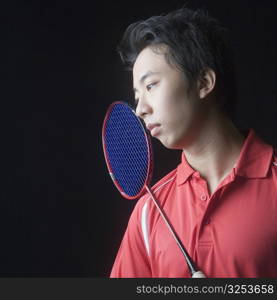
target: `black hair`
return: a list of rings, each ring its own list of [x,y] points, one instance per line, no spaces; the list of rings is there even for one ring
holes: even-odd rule
[[[148,19],[136,22],[128,26],[117,49],[123,62],[128,70],[132,70],[135,61],[140,52],[147,46],[155,47],[164,44],[168,47],[168,51],[165,56],[168,62],[181,69],[184,73],[190,84],[194,84],[204,70],[210,68],[215,72],[217,80],[215,89],[217,105],[232,118],[234,111],[234,106],[236,99],[236,89],[234,69],[234,57],[231,45],[228,37],[229,31],[221,25],[218,20],[214,19],[205,10],[193,10],[183,7],[165,15],[153,16]]]

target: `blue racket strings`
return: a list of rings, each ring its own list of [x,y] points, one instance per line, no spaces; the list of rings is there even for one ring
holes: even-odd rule
[[[150,180],[149,176],[151,176],[149,169],[152,160],[151,156],[150,145],[147,135],[141,122],[126,102],[118,102],[112,106],[111,109],[107,115],[103,135],[105,149],[111,175],[123,196],[133,197],[134,198],[140,195],[145,185]]]

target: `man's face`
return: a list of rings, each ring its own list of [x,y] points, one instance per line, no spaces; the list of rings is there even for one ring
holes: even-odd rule
[[[168,63],[163,53],[167,50],[165,48],[162,53],[156,53],[150,47],[146,47],[138,56],[133,67],[133,81],[135,96],[137,103],[136,114],[143,119],[152,136],[160,140],[165,147],[173,149],[182,149],[188,146],[192,143],[199,130],[203,125],[204,111],[197,87],[189,87],[188,81],[185,78],[184,73],[175,67]]]

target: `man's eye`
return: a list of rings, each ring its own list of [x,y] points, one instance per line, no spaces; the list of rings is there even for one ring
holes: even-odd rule
[[[146,86],[147,91],[150,91],[151,89],[157,82],[153,82],[155,83],[152,83]]]

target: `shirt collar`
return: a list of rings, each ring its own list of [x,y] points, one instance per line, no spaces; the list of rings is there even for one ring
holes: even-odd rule
[[[195,171],[189,164],[187,161],[183,151],[181,156],[182,160],[181,159],[181,164],[178,165],[177,170],[177,185],[180,185],[187,181],[187,180]]]
[[[249,178],[259,178],[266,177],[271,163],[273,152],[273,147],[267,144],[260,139],[256,134],[253,129],[250,129],[241,149],[239,157],[235,165],[234,170],[235,175],[244,177]],[[182,159],[181,163],[177,166],[177,184],[180,185],[187,181],[190,176],[194,173],[200,174],[192,168],[187,161],[185,156],[182,151]]]
[[[235,175],[250,178],[262,178],[267,176],[268,171],[271,164],[273,153],[273,148],[271,145],[267,144],[259,138],[256,134],[252,128],[250,130],[241,150],[238,160],[235,166]]]

